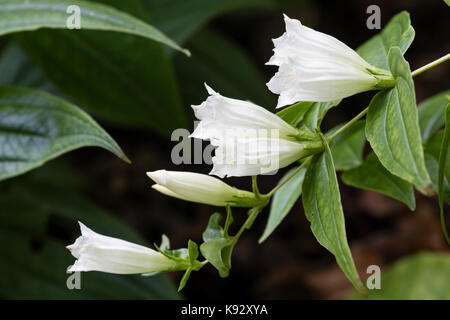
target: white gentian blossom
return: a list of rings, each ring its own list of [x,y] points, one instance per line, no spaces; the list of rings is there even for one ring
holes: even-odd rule
[[[284,15],[286,30],[282,36],[273,40],[274,46],[274,54],[266,64],[278,66],[279,70],[267,84],[268,88],[274,93],[279,94],[279,98],[277,108],[292,104],[301,101],[312,101],[317,102],[334,101],[365,91],[380,88],[393,86],[394,80],[389,72],[372,66],[363,59],[352,49],[334,37],[314,30],[301,24],[300,20],[292,19]]]
[[[225,206],[229,205],[240,206],[251,206],[257,202],[253,193],[235,188],[214,177],[203,174],[189,172],[175,171],[158,170],[146,173],[156,184],[151,187],[166,195],[188,201],[207,204],[217,206]]]
[[[99,271],[118,274],[140,274],[155,273],[163,271],[173,271],[179,269],[177,263],[155,250],[136,244],[116,238],[101,235],[90,229],[80,222],[81,236],[76,239],[75,243],[67,247],[76,259],[75,263],[68,270],[69,272],[86,271]]]
[[[293,127],[275,114],[251,102],[224,97],[206,85],[207,90],[210,95],[203,103],[197,106],[192,106],[196,116],[200,121],[191,136],[198,139],[209,140],[215,148],[215,155],[212,160],[214,166],[210,173],[220,177],[231,176],[248,176],[271,173],[311,153],[311,141],[303,141],[299,130]]]

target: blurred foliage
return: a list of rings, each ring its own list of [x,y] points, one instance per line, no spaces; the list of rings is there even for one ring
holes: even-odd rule
[[[369,290],[369,299],[378,300],[382,299],[389,300],[440,300],[438,299],[446,300],[450,299],[450,263],[450,254],[421,253],[401,260],[396,263],[385,271],[381,269],[381,289],[377,289]],[[352,296],[353,299],[364,299],[359,293]]]

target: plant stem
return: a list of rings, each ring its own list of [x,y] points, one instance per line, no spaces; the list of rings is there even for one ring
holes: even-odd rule
[[[414,77],[444,62],[450,59],[450,53],[432,62],[417,69],[411,73],[413,77]]]
[[[287,182],[297,174],[300,170],[308,165],[311,161],[311,157],[312,159],[311,155],[310,157],[306,158],[302,164],[298,167],[285,179],[276,186],[267,194],[264,196],[270,197],[280,188]]]
[[[252,190],[255,195],[256,199],[260,199],[261,197],[257,183],[257,176],[252,176]]]
[[[340,134],[346,130],[351,126],[357,121],[366,115],[368,111],[368,107],[367,106],[364,110],[359,113],[359,114],[349,121],[335,132],[327,139],[328,143],[329,143]]]
[[[262,208],[254,208],[250,210],[253,212],[251,212],[246,220],[239,230],[233,238],[233,243],[236,244],[242,234],[246,229],[249,229],[260,212],[261,212]]]

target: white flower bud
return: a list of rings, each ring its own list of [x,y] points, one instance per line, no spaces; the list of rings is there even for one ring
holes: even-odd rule
[[[151,187],[164,194],[184,200],[189,201],[217,206],[235,205],[237,206],[242,205],[246,206],[244,202],[249,201],[254,202],[255,200],[253,193],[234,188],[216,178],[203,174],[188,172],[174,171],[159,170],[146,173],[156,184]]]
[[[173,271],[179,269],[177,263],[155,250],[123,240],[98,234],[87,227],[80,222],[81,236],[76,239],[75,243],[67,247],[76,259],[74,265],[70,267],[68,271],[72,272],[83,271],[99,271],[118,274],[139,274],[166,271]]]

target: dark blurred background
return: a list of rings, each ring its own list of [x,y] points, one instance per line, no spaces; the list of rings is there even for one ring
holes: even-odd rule
[[[403,10],[409,11],[416,34],[415,39],[406,56],[413,70],[449,52],[450,10],[442,0],[377,1],[373,0],[327,1],[289,1],[285,0],[247,6],[210,15],[204,25],[195,29],[188,39],[179,42],[192,51],[192,59],[173,52],[174,76],[178,85],[182,110],[186,110],[185,128],[193,129],[193,115],[189,105],[201,103],[207,96],[203,81],[222,94],[235,98],[248,99],[273,110],[277,100],[264,86],[277,69],[265,65],[272,53],[272,40],[285,32],[282,12],[317,30],[335,36],[354,49],[379,31],[366,28],[366,8],[374,3],[380,7],[382,26],[394,15]],[[160,130],[145,129],[132,125],[118,125],[117,121],[98,117],[99,121],[122,147],[134,164],[128,165],[110,154],[99,149],[89,148],[70,153],[46,166],[48,171],[57,170],[63,176],[64,186],[54,185],[68,197],[72,192],[72,185],[76,185],[76,192],[118,218],[149,242],[159,243],[161,234],[167,234],[174,248],[186,246],[188,239],[201,243],[201,235],[212,213],[223,209],[185,202],[167,197],[151,189],[152,182],[146,177],[145,172],[161,169],[194,171],[208,173],[212,167],[205,165],[175,165],[171,163],[171,150],[176,143]],[[352,290],[351,284],[337,266],[333,256],[317,243],[311,232],[299,201],[276,231],[262,245],[257,244],[267,220],[268,208],[260,216],[252,229],[244,233],[234,251],[230,276],[225,279],[220,278],[213,267],[207,266],[199,272],[193,273],[183,293],[188,299],[318,299],[347,298]],[[402,258],[421,251],[448,251],[440,229],[437,198],[427,198],[416,192],[417,210],[413,213],[402,203],[377,193],[349,187],[341,183],[340,185],[350,247],[361,277],[365,280],[367,265],[376,264],[384,268]],[[415,78],[417,102],[449,88],[449,63],[442,65]],[[351,118],[367,106],[373,93],[364,93],[344,100],[340,105],[329,112],[322,125],[323,131]],[[79,229],[74,222],[51,216],[45,230],[50,236],[68,244],[74,240]],[[46,178],[37,171],[9,181],[3,186],[3,190],[31,182],[39,186]],[[284,168],[277,176],[259,177],[260,189],[265,192],[269,191],[288,168]],[[250,188],[250,178],[232,178],[225,181],[240,188]],[[235,209],[235,221],[231,229],[236,231],[245,217],[245,211]],[[26,37],[15,39],[26,52],[30,46]],[[56,77],[49,77],[48,90],[58,93],[60,89],[53,89]],[[182,273],[169,274],[174,282],[180,281]],[[148,8],[152,17],[152,6],[158,5],[158,1],[148,1]],[[73,91],[63,91],[71,101]],[[39,66],[47,65],[38,59],[34,60]],[[3,49],[10,43],[4,40]],[[160,104],[161,111],[168,107]]]

